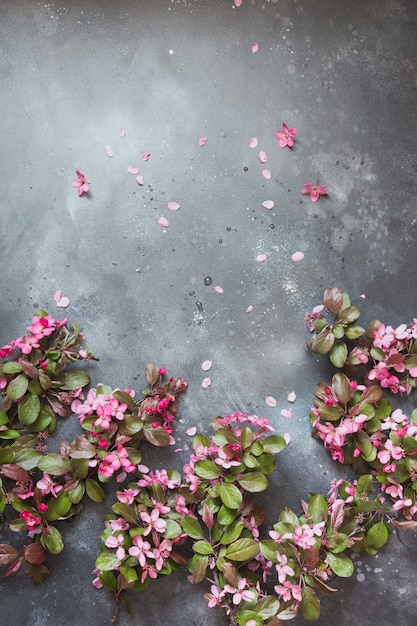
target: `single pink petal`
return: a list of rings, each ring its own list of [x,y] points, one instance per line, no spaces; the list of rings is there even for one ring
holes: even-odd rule
[[[242,0],[234,0],[234,3],[236,7],[240,7],[242,4]]]
[[[214,289],[217,293],[223,294],[224,291],[222,287],[218,286],[215,286]]]
[[[177,211],[180,207],[180,206],[177,202],[171,201],[173,202],[168,202],[167,205],[168,209],[172,210],[173,211]]]
[[[139,184],[137,185],[143,186],[144,184],[144,179],[142,175],[138,175],[137,177],[136,175],[136,182]]]
[[[286,418],[291,418],[293,416],[293,412],[289,409],[284,409],[280,412],[281,416],[282,416]]]
[[[289,433],[285,433],[284,432],[283,437],[287,445],[290,443],[291,439],[291,437]]]
[[[143,154],[142,159],[144,161],[148,161],[150,157],[151,156],[149,152]]]
[[[62,308],[66,308],[69,306],[70,302],[69,298],[66,296],[62,296],[57,303],[57,307]]]
[[[197,433],[197,429],[194,425],[194,427],[191,427],[186,430],[186,434],[189,436],[193,436]]]
[[[168,228],[170,224],[169,223],[168,219],[164,217],[160,217],[158,220],[159,225],[160,225],[165,228]]]
[[[202,386],[204,389],[210,386],[211,384],[211,378],[207,377],[202,382]]]
[[[212,361],[208,360],[207,360],[202,363],[201,367],[203,371],[208,371],[212,366]]]
[[[304,253],[300,251],[296,251],[291,257],[294,262],[301,262],[304,258]]]
[[[288,143],[287,139],[283,137],[279,139],[279,146],[282,148],[286,147],[288,144]]]
[[[271,407],[276,407],[276,405],[277,403],[275,398],[271,396],[267,396],[265,399],[266,404]]]
[[[249,142],[249,147],[252,149],[256,148],[258,145],[258,139],[256,137],[252,137]]]
[[[364,293],[359,296],[363,299],[366,299],[366,295]]]
[[[179,452],[183,452],[183,448],[176,448],[174,451],[174,452],[179,453]]]
[[[252,45],[252,53],[255,53],[259,51],[259,44],[256,42],[255,41]]]
[[[266,209],[270,210],[274,208],[275,205],[273,201],[269,200],[262,202],[262,206]]]
[[[57,290],[54,294],[54,301],[57,302],[61,299],[62,294],[61,290]]]
[[[287,139],[287,143],[288,147],[293,147],[294,145],[294,139],[291,137],[290,137]]]
[[[131,165],[127,167],[127,171],[129,174],[136,175],[139,173],[139,169],[138,167],[134,165]]]
[[[267,258],[268,257],[264,254],[260,254],[256,256],[256,261],[260,263],[265,262]]]
[[[201,137],[198,142],[198,145],[201,147],[205,146],[207,142],[207,138],[205,137]]]
[[[265,179],[270,179],[271,177],[271,172],[267,169],[263,169],[262,171],[262,175],[263,175]]]
[[[114,156],[114,150],[110,145],[106,145],[104,148],[106,155],[111,158],[112,157]]]
[[[126,136],[126,130],[122,128],[119,128],[118,131],[118,136],[122,138]]]
[[[267,161],[267,155],[265,151],[260,151],[258,156],[261,163],[266,163]]]
[[[252,311],[253,311],[253,306],[251,305],[250,304],[246,310],[246,313],[248,313]]]
[[[296,398],[296,395],[294,391],[293,391],[289,393],[287,397],[288,402],[292,402],[291,403],[295,402]]]

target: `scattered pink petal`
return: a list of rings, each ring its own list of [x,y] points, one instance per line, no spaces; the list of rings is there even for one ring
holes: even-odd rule
[[[118,136],[122,138],[126,136],[126,130],[122,128],[119,128],[118,131]]]
[[[264,254],[260,254],[256,256],[256,261],[260,263],[265,262],[267,258],[268,257]]]
[[[198,145],[201,147],[205,146],[207,142],[207,138],[205,137],[201,137],[198,142]]]
[[[293,412],[289,409],[284,409],[279,413],[285,418],[289,418],[293,417]]]
[[[304,253],[300,251],[296,251],[291,257],[294,262],[301,262],[304,258]]]
[[[77,169],[76,172],[76,178],[71,181],[72,186],[77,188],[78,194],[78,196],[82,196],[84,193],[88,193],[88,192],[90,188],[90,184],[86,179],[85,175],[79,171]]]
[[[54,294],[54,301],[57,302],[61,299],[62,294],[61,290],[57,290]]]
[[[269,179],[271,178],[271,174],[270,170],[266,169],[263,169],[262,172],[262,176],[263,174],[264,178]]]
[[[139,169],[138,167],[134,165],[131,165],[127,167],[127,171],[129,174],[136,175],[139,173]]]
[[[172,211],[177,211],[180,207],[180,205],[176,202],[171,201],[173,202],[168,202],[167,205],[168,209],[170,209]]]
[[[366,299],[366,295],[364,293],[359,296],[363,299]]]
[[[151,156],[149,152],[147,152],[143,154],[142,159],[144,161],[148,161],[150,157]]]
[[[253,311],[253,306],[251,305],[246,309],[246,313],[250,313],[249,312]]]
[[[267,155],[265,151],[260,151],[258,157],[261,163],[266,163],[267,161]]]
[[[249,147],[252,149],[256,148],[258,145],[258,139],[256,137],[252,137],[249,142]]]
[[[255,53],[259,51],[259,44],[256,42],[255,41],[252,45],[252,53]]]
[[[139,184],[137,185],[143,186],[144,184],[144,179],[142,175],[138,175],[137,177],[136,175],[136,182]]]
[[[296,399],[296,395],[294,391],[293,391],[289,393],[287,397],[288,402],[294,403]]]
[[[277,403],[275,398],[271,396],[267,396],[265,399],[266,404],[271,407],[276,407],[276,405]]]
[[[112,157],[114,156],[114,150],[110,145],[106,145],[104,149],[107,156],[111,158]]]
[[[197,433],[197,429],[194,425],[193,427],[191,427],[186,430],[186,434],[189,436],[193,436]]]
[[[208,371],[212,366],[212,361],[208,360],[207,360],[202,363],[201,367],[203,371]]]
[[[262,206],[266,209],[270,210],[274,208],[275,205],[273,201],[269,200],[262,202]]]
[[[169,223],[168,219],[164,217],[160,217],[158,220],[159,225],[160,225],[165,228],[168,228],[170,224]]]
[[[291,439],[291,438],[290,434],[286,432],[286,433],[283,434],[283,437],[287,445],[290,443]]]
[[[222,294],[224,292],[223,288],[219,286],[215,286],[214,289],[216,292]]]
[[[181,448],[176,448],[174,451],[174,452],[179,453],[179,452],[183,452],[183,449]]]
[[[211,378],[207,377],[202,382],[202,387],[205,389],[211,385]]]
[[[69,306],[70,302],[69,298],[66,296],[62,296],[62,292],[59,290],[57,290],[54,295],[54,299],[58,308],[66,308]]]
[[[242,0],[234,0],[234,3],[236,7],[240,7],[242,4]]]

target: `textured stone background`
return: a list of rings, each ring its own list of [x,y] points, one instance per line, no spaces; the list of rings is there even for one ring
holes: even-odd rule
[[[145,456],[149,465],[181,468],[191,444],[185,429],[194,425],[208,433],[210,421],[217,415],[245,409],[270,418],[277,431],[291,433],[292,445],[279,456],[268,500],[268,523],[273,523],[285,505],[299,511],[299,502],[310,491],[326,491],[332,477],[345,475],[310,436],[308,413],[316,382],[330,375],[325,361],[305,352],[304,314],[321,301],[323,290],[332,285],[347,291],[363,310],[364,325],[374,317],[394,325],[416,317],[416,167],[417,5],[403,0],[246,0],[236,9],[232,0],[55,0],[0,0],[0,169],[2,265],[0,345],[21,334],[38,306],[58,316],[52,296],[57,288],[70,297],[69,317],[83,326],[90,349],[102,359],[88,368],[94,383],[144,388],[144,366],[151,361],[189,379],[189,390],[183,398],[176,438],[184,453],[148,451]],[[2,623],[25,625],[101,626],[109,622],[113,609],[111,597],[90,585],[104,516],[113,501],[110,486],[108,502],[100,506],[86,504],[84,514],[63,528],[65,551],[49,561],[53,576],[37,589],[22,574],[0,582]],[[413,626],[416,622],[416,532],[395,534],[378,557],[360,557],[352,580],[338,581],[339,594],[322,600],[321,624],[347,626]],[[226,626],[224,614],[207,608],[201,587],[190,587],[183,572],[159,582],[131,600],[132,615],[121,612],[119,626],[191,625]],[[299,130],[294,150],[280,150],[274,135],[284,121]],[[304,183],[318,180],[328,186],[329,196],[314,204],[300,193]],[[91,184],[91,196],[79,199],[71,184],[75,169],[85,172]],[[291,390],[298,393],[291,420],[280,416]],[[203,390],[201,362],[212,359],[211,386]],[[262,177],[257,151],[266,150],[272,179]],[[78,433],[77,421],[69,419],[58,434],[71,439]],[[137,163],[146,183],[140,188],[125,168]],[[298,265],[290,257],[298,249],[306,255]],[[259,138],[259,148],[251,151],[247,144],[252,136]],[[182,205],[175,214],[166,208],[170,200]],[[171,221],[168,230],[157,224],[161,215]],[[277,398],[277,408],[265,405],[268,394]],[[103,151],[108,143],[116,150],[112,160]],[[7,541],[6,524],[0,525],[0,541]],[[276,205],[270,212],[260,205],[271,199]],[[256,263],[256,255],[267,254],[266,263]],[[208,137],[207,146],[198,147],[200,136]],[[126,138],[118,138],[118,127],[126,128]],[[141,162],[144,152],[152,153],[148,162]],[[252,43],[259,42],[259,52],[252,53]]]

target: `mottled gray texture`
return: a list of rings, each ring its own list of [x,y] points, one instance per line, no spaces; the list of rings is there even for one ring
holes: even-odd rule
[[[320,301],[324,288],[335,285],[347,291],[364,310],[364,323],[375,317],[396,325],[417,315],[416,269],[416,162],[417,7],[406,0],[244,0],[239,10],[231,0],[65,0],[59,1],[1,0],[0,28],[2,255],[1,344],[21,334],[38,306],[57,314],[52,296],[57,288],[72,299],[67,314],[84,328],[88,345],[102,360],[88,368],[95,383],[144,388],[143,368],[150,360],[189,380],[189,390],[182,400],[176,439],[184,454],[169,451],[149,452],[148,464],[182,468],[190,442],[185,430],[193,424],[208,433],[210,420],[217,415],[245,409],[269,417],[278,431],[291,433],[292,445],[279,456],[268,500],[268,522],[272,523],[285,505],[297,509],[309,490],[326,491],[332,477],[344,474],[310,436],[308,413],[315,384],[330,372],[324,360],[305,352],[304,314]],[[65,551],[49,561],[53,576],[37,589],[20,574],[1,583],[1,623],[37,626],[107,625],[113,610],[111,598],[90,585],[103,517],[113,501],[111,487],[107,503],[100,506],[86,505],[84,514],[63,528]],[[360,557],[352,580],[337,581],[338,595],[322,599],[322,626],[413,626],[416,622],[416,532],[395,534],[377,558]],[[191,625],[226,626],[224,614],[207,609],[201,588],[191,587],[181,572],[158,583],[131,601],[132,615],[120,614],[119,626]],[[283,121],[299,129],[294,150],[280,150],[274,135]],[[329,197],[314,204],[300,193],[304,183],[318,180],[328,186]],[[79,199],[71,184],[75,169],[83,170],[91,183],[91,196]],[[291,421],[279,416],[292,389],[298,394]],[[203,390],[201,362],[212,359],[212,386]],[[258,150],[267,151],[271,180],[262,178]],[[137,163],[146,181],[140,188],[125,169]],[[79,432],[73,419],[60,432],[71,439]],[[306,254],[303,263],[292,263],[291,254],[299,249]],[[171,221],[166,231],[157,224],[162,214]],[[278,399],[276,409],[264,404],[268,394]],[[175,214],[166,208],[172,199],[182,205]],[[103,152],[108,143],[116,150],[111,160]],[[251,151],[247,144],[255,135],[260,147]],[[268,212],[261,203],[273,199],[276,208]],[[259,253],[268,255],[265,264],[254,261]],[[200,136],[209,138],[206,147],[197,147]],[[126,127],[126,138],[118,138],[117,128]],[[0,541],[6,541],[5,527],[0,525]],[[250,51],[257,40],[260,52]],[[140,159],[149,150],[149,162]]]

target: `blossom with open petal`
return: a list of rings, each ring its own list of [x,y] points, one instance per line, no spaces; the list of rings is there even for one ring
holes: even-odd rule
[[[275,136],[278,138],[280,147],[283,148],[287,146],[291,148],[294,144],[294,138],[297,134],[297,129],[293,128],[290,129],[284,122],[283,124],[283,130],[275,132]]]
[[[309,194],[312,201],[315,202],[319,199],[320,195],[328,195],[327,189],[326,186],[316,184],[316,185],[310,184],[312,183],[307,183],[306,185],[305,183],[303,190],[302,189],[302,194]]]
[[[86,179],[85,175],[81,173],[81,172],[77,170],[76,173],[76,178],[72,180],[71,184],[78,189],[78,195],[80,196],[84,193],[88,192],[90,188],[90,184]]]

